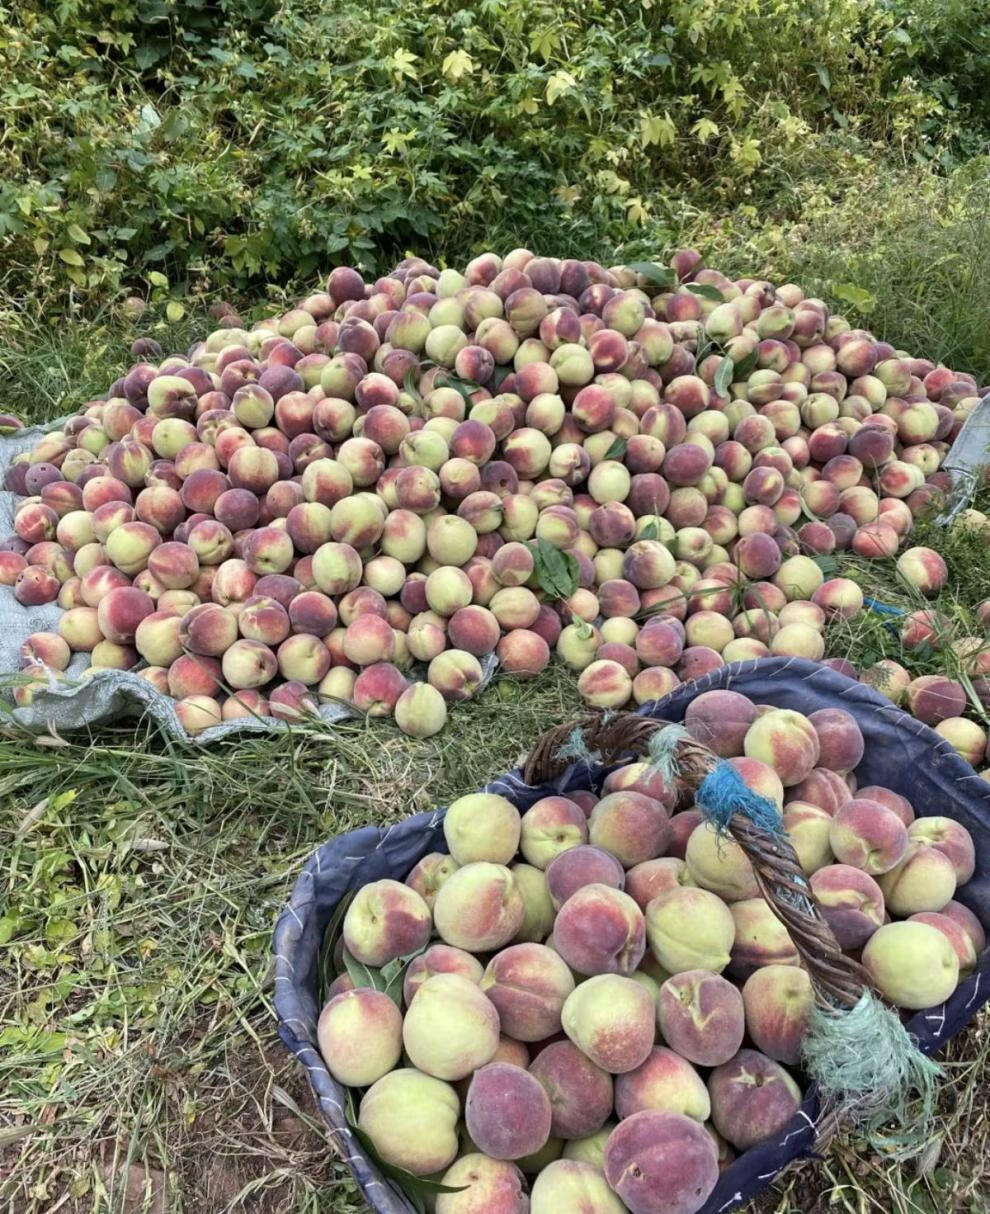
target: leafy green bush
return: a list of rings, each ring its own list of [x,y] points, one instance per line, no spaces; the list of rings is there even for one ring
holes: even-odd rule
[[[0,289],[12,296],[97,298],[156,269],[200,289],[309,275],[342,260],[380,267],[408,248],[451,258],[488,245],[526,243],[563,254],[602,250],[642,233],[656,242],[681,230],[690,215],[760,204],[787,218],[800,213],[810,185],[835,192],[865,171],[871,151],[940,150],[925,132],[947,104],[952,36],[927,67],[924,88],[904,71],[908,18],[881,0],[672,0],[668,3],[596,0],[564,7],[545,0],[425,0],[421,3],[277,0],[27,0],[16,8],[0,8],[0,113]]]

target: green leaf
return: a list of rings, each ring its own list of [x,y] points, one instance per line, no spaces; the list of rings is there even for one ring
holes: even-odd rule
[[[514,372],[514,368],[510,365],[503,366],[498,364],[494,369],[492,376],[492,387],[497,391],[505,380]]]
[[[646,525],[640,533],[639,539],[644,540],[657,540],[659,532],[658,522],[655,520]]]
[[[581,617],[573,616],[572,621],[577,631],[579,639],[586,640],[592,636],[594,631],[591,625]]]
[[[148,271],[147,279],[152,285],[164,289],[168,289],[169,281],[166,275],[158,271]]]
[[[685,289],[698,297],[719,303],[724,302],[722,292],[715,286],[708,284],[689,283],[685,285]]]
[[[611,445],[604,457],[605,460],[621,460],[625,454],[627,449],[627,439],[618,436]]]
[[[70,247],[66,247],[59,250],[59,256],[61,260],[69,266],[80,267],[84,266],[84,261],[81,255],[74,249]]]
[[[418,390],[418,373],[416,368],[411,368],[404,377],[403,384],[403,388],[413,399],[417,405],[422,404],[422,398]]]
[[[356,1125],[352,1125],[351,1129],[365,1151],[383,1174],[394,1180],[419,1209],[424,1209],[423,1198],[430,1195],[465,1191],[469,1186],[452,1187],[423,1177],[419,1177],[383,1160],[376,1150],[372,1141],[365,1132],[359,1129]]]
[[[832,295],[864,314],[869,314],[877,307],[877,297],[869,291],[850,283],[831,283],[830,290]]]
[[[677,284],[676,275],[672,269],[652,262],[631,262],[626,264],[628,268],[634,271],[652,284],[669,288],[675,288]]]
[[[544,539],[538,539],[534,555],[537,575],[540,586],[547,594],[559,599],[568,599],[576,590],[579,583],[579,569],[576,559],[572,554],[561,551]]]
[[[357,960],[345,949],[342,953],[346,970],[356,988],[369,988],[386,993],[401,1009],[402,997],[403,977],[409,962],[425,950],[421,949],[402,957],[396,958],[380,969],[367,966]]]
[[[748,355],[734,363],[734,378],[736,382],[741,382],[748,378],[749,374],[754,370],[757,364],[759,356],[759,349],[757,345]]]
[[[79,225],[73,223],[68,226],[66,230],[70,239],[79,244],[88,245],[92,242],[89,236]]]
[[[721,361],[714,377],[714,386],[716,393],[720,396],[726,396],[733,381],[735,367],[731,357],[726,356]]]
[[[436,387],[448,387],[453,389],[461,395],[469,409],[472,405],[471,394],[479,390],[480,385],[452,374],[437,376],[434,382]]]
[[[182,319],[185,314],[185,308],[180,302],[172,300],[167,303],[166,308],[166,317],[170,322],[175,323]]]

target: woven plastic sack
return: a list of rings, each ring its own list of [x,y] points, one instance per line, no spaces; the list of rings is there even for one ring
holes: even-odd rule
[[[63,679],[51,678],[48,684],[33,686],[31,704],[12,708],[11,717],[20,725],[32,731],[43,731],[52,726],[60,733],[129,716],[151,715],[169,735],[204,746],[231,735],[289,730],[289,724],[275,718],[242,718],[223,722],[191,737],[186,733],[175,711],[175,700],[159,692],[133,671],[103,670],[76,683],[89,661],[85,654],[75,654]],[[26,608],[15,600],[12,587],[0,586],[0,678],[18,672],[20,643],[38,631],[56,631],[63,610],[55,603]],[[48,430],[60,428],[65,420],[42,427],[26,428],[0,440],[0,487],[3,471],[19,452],[31,449]],[[0,541],[13,533],[13,517],[19,497],[0,488]],[[333,722],[359,715],[345,704],[323,704],[319,714],[324,721]],[[483,687],[490,679],[497,663],[493,655],[482,661]]]
[[[918,816],[949,815],[965,825],[975,840],[977,874],[957,896],[990,928],[990,789],[938,734],[894,707],[878,693],[818,664],[801,659],[773,658],[723,667],[639,711],[646,715],[680,722],[689,703],[703,691],[732,688],[756,701],[808,713],[824,707],[842,707],[857,719],[867,746],[857,774],[861,785],[882,784],[910,798]],[[437,809],[384,829],[370,826],[333,839],[318,850],[307,863],[274,930],[275,1002],[281,1039],[305,1067],[319,1107],[370,1208],[380,1214],[412,1214],[413,1207],[397,1187],[380,1174],[347,1125],[344,1089],[331,1078],[316,1047],[316,1025],[320,1010],[316,973],[325,931],[341,898],[364,884],[384,878],[403,880],[415,863],[430,851],[447,851],[442,830],[444,810]],[[790,1162],[813,1153],[820,1105],[812,1088],[797,1114],[781,1133],[744,1153],[724,1172],[701,1214],[726,1214],[763,1190]],[[944,1004],[912,1016],[909,1026],[924,1053],[935,1053],[970,1021],[990,997],[990,947],[980,957],[976,969]],[[584,788],[598,789],[610,769],[579,761],[568,767],[559,778],[534,788],[526,784],[517,770],[493,780],[484,791],[503,794],[523,812],[542,797]]]

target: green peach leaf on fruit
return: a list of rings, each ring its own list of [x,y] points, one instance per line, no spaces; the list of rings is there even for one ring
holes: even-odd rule
[[[719,365],[714,378],[714,387],[716,392],[721,396],[726,395],[733,381],[735,366],[732,358],[726,356]]]
[[[677,279],[673,270],[655,263],[643,261],[627,263],[627,268],[634,271],[650,283],[661,287],[674,288],[677,284]]]
[[[451,1187],[416,1175],[382,1160],[368,1135],[357,1127],[350,1107],[348,1113],[351,1130],[360,1143],[363,1149],[382,1174],[393,1180],[402,1190],[419,1214],[426,1214],[425,1198],[429,1195],[461,1192],[470,1186]]]
[[[701,298],[715,302],[723,302],[722,292],[716,287],[710,284],[688,283],[685,289],[691,293]]]
[[[558,549],[544,539],[538,539],[534,555],[536,571],[540,586],[548,594],[561,599],[569,598],[576,591],[579,581],[579,572],[577,562],[573,555]]]

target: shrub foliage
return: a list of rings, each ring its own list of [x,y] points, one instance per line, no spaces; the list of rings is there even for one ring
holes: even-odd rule
[[[66,293],[91,299],[156,272],[203,287],[309,275],[344,260],[372,269],[410,247],[442,257],[463,256],[480,245],[526,243],[564,255],[682,231],[687,217],[757,205],[793,219],[809,189],[839,191],[878,154],[909,164],[921,156],[946,164],[985,136],[990,120],[984,93],[966,72],[981,56],[959,5],[857,0],[589,0],[578,6],[546,0],[332,0],[25,0],[0,11],[0,291],[43,300]]]

